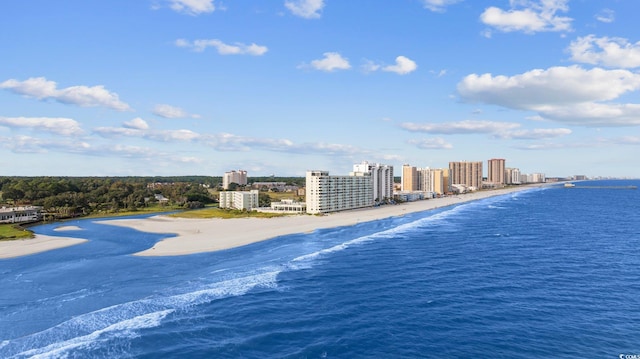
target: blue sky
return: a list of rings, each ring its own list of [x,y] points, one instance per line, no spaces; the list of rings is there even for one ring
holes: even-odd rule
[[[308,169],[328,170],[333,174],[347,174],[354,164],[365,160],[394,165],[399,176],[401,164],[436,168],[448,166],[448,161],[485,161],[491,158],[505,158],[507,167],[516,167],[525,173],[541,172],[549,176],[587,175],[640,177],[640,28],[636,25],[640,4],[637,0],[106,0],[6,0],[0,13],[0,160],[2,175],[139,176],[164,175],[219,175],[232,169],[247,169],[249,176],[303,176]]]

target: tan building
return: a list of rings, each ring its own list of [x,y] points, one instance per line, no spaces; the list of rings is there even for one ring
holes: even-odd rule
[[[462,161],[458,162],[449,162],[450,185],[463,185],[467,187],[472,187],[476,189],[482,188],[482,183],[483,173],[482,162],[473,162]]]
[[[487,182],[494,184],[503,185],[507,183],[505,176],[506,171],[505,168],[505,159],[491,159],[487,161],[488,165]]]
[[[405,163],[402,168],[402,175],[401,179],[402,183],[402,191],[409,192],[418,190],[418,178],[417,171],[416,167],[411,166]]]
[[[434,193],[441,195],[449,192],[449,169],[434,169],[432,177],[433,177],[432,181],[433,183]]]

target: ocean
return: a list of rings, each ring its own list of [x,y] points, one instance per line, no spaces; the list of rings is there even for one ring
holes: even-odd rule
[[[84,219],[63,223],[81,228],[77,231],[55,232],[60,223],[34,226],[35,233],[88,238],[89,243],[19,258],[0,260],[0,358],[537,358],[640,358],[640,191],[609,188],[584,189],[547,186],[449,207],[351,226],[286,236],[230,250],[175,257],[135,257],[130,254],[147,248],[168,235],[149,234]],[[640,185],[640,181],[589,181],[588,185],[613,186]]]

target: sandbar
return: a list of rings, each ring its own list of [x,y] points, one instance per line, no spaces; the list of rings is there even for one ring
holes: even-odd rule
[[[440,198],[390,205],[331,213],[326,215],[294,215],[274,218],[196,219],[179,218],[160,215],[142,219],[119,219],[102,221],[98,223],[126,227],[149,233],[164,233],[174,235],[156,243],[153,247],[134,254],[138,256],[174,256],[216,251],[237,247],[289,234],[306,233],[321,229],[355,225],[361,223],[454,205],[532,188],[531,185],[494,190],[488,190]]]
[[[0,241],[0,259],[10,258],[28,255],[70,246],[86,242],[86,239],[70,238],[37,234],[35,238]]]
[[[57,231],[78,231],[83,229],[77,226],[59,226],[52,230]]]

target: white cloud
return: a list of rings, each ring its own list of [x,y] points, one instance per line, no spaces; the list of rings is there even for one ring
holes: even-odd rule
[[[547,129],[521,129],[521,124],[517,123],[488,121],[467,120],[456,122],[415,124],[417,123],[402,123],[400,127],[411,132],[420,132],[424,133],[452,135],[457,134],[490,134],[493,138],[508,139],[516,139],[520,140],[552,138],[572,134],[571,130],[563,128]],[[420,146],[426,146],[424,142],[420,142]]]
[[[137,117],[139,118],[134,118],[133,120],[129,121],[123,123],[123,127],[136,130],[145,130],[149,129],[149,127],[148,123],[141,118]]]
[[[420,140],[413,139],[408,141],[409,144],[412,144],[421,149],[452,149],[453,145],[447,142],[441,138],[429,138],[425,139],[418,139]]]
[[[324,58],[312,61],[310,65],[314,69],[327,72],[332,72],[336,70],[346,70],[351,68],[348,59],[342,57],[339,53],[335,52],[327,52],[323,54]],[[303,68],[310,66],[304,64],[298,67]]]
[[[154,107],[152,113],[161,117],[173,119],[178,118],[199,118],[200,116],[195,114],[191,114],[187,112],[181,108],[165,104],[159,104]]]
[[[432,11],[437,12],[444,12],[446,7],[462,1],[463,0],[423,0],[424,7]]]
[[[309,19],[318,18],[321,16],[320,13],[324,6],[324,0],[285,0],[285,7],[291,11],[294,15],[305,18]]]
[[[595,15],[595,17],[598,21],[606,23],[611,23],[615,21],[615,13],[612,9],[605,8]]]
[[[147,122],[140,118],[136,118],[132,120],[124,123],[122,127],[98,127],[92,130],[101,136],[106,137],[121,136],[141,138],[149,140],[164,142],[185,141],[193,141],[203,139],[203,136],[197,133],[187,129],[171,130],[159,130],[151,129]]]
[[[175,11],[192,15],[198,15],[204,13],[210,13],[215,11],[215,5],[213,4],[213,0],[170,0],[170,7]]]
[[[504,32],[521,31],[527,33],[531,33],[549,31],[571,31],[571,18],[556,15],[559,12],[567,12],[569,8],[567,4],[569,0],[510,0],[511,9],[505,10],[495,7],[489,7],[481,14],[480,18],[483,23]]]
[[[393,72],[400,75],[404,75],[412,72],[417,69],[417,64],[410,59],[404,56],[397,56],[394,65],[384,65],[376,63],[370,60],[365,60],[365,63],[361,67],[364,73],[369,73],[374,72],[380,70],[388,72]]]
[[[410,59],[404,56],[397,56],[396,59],[396,64],[383,67],[382,71],[393,72],[400,75],[404,75],[412,72],[417,69],[417,64]]]
[[[520,127],[521,126],[517,123],[486,121],[466,120],[465,121],[441,123],[426,123],[422,124],[410,123],[402,123],[400,127],[411,132],[421,132],[435,134],[465,134],[488,133],[496,133]]]
[[[265,46],[258,45],[254,43],[248,45],[241,43],[236,43],[232,45],[227,44],[217,39],[200,39],[190,42],[184,39],[179,39],[175,41],[175,46],[182,47],[191,48],[193,51],[200,52],[204,51],[207,47],[212,47],[216,48],[217,52],[222,55],[245,55],[260,56],[265,54],[269,49]]]
[[[380,70],[382,66],[370,60],[365,60],[365,62],[361,67],[363,72],[368,73],[374,72]]]
[[[52,99],[61,103],[77,105],[83,107],[92,107],[101,106],[120,111],[126,111],[131,110],[129,105],[121,101],[116,93],[109,92],[102,85],[90,87],[84,86],[74,86],[61,89],[57,89],[57,85],[55,81],[50,81],[43,77],[31,78],[24,81],[19,81],[14,79],[10,79],[0,83],[0,88],[7,89],[15,93],[39,99],[39,100]]]
[[[78,122],[72,119],[66,118],[31,117],[0,117],[0,125],[1,125],[13,128],[28,128],[33,130],[50,132],[56,134],[66,136],[80,135],[84,133]]]
[[[627,93],[640,89],[640,75],[626,70],[608,70],[597,68],[586,70],[578,66],[554,67],[545,70],[538,69],[514,76],[494,76],[490,74],[477,75],[473,74],[466,76],[457,86],[458,93],[466,101],[492,104],[514,109],[534,111],[544,118],[567,123],[588,126],[627,126],[640,124],[640,104],[618,104],[609,102]]]
[[[543,139],[554,138],[568,135],[572,133],[571,129],[561,128],[556,128],[554,129],[541,129],[523,130],[505,131],[497,134],[494,136],[498,138],[509,139],[521,139],[525,140],[534,139]]]
[[[27,136],[15,136],[13,137],[4,138],[0,137],[0,147],[6,148],[15,153],[47,153],[53,150],[60,152],[73,153],[85,153],[92,148],[88,143],[67,137],[63,138],[45,139]]]
[[[568,50],[571,54],[571,60],[577,62],[610,67],[633,68],[640,67],[640,41],[634,44],[623,38],[596,37],[595,35],[588,35],[577,39],[570,44]]]

